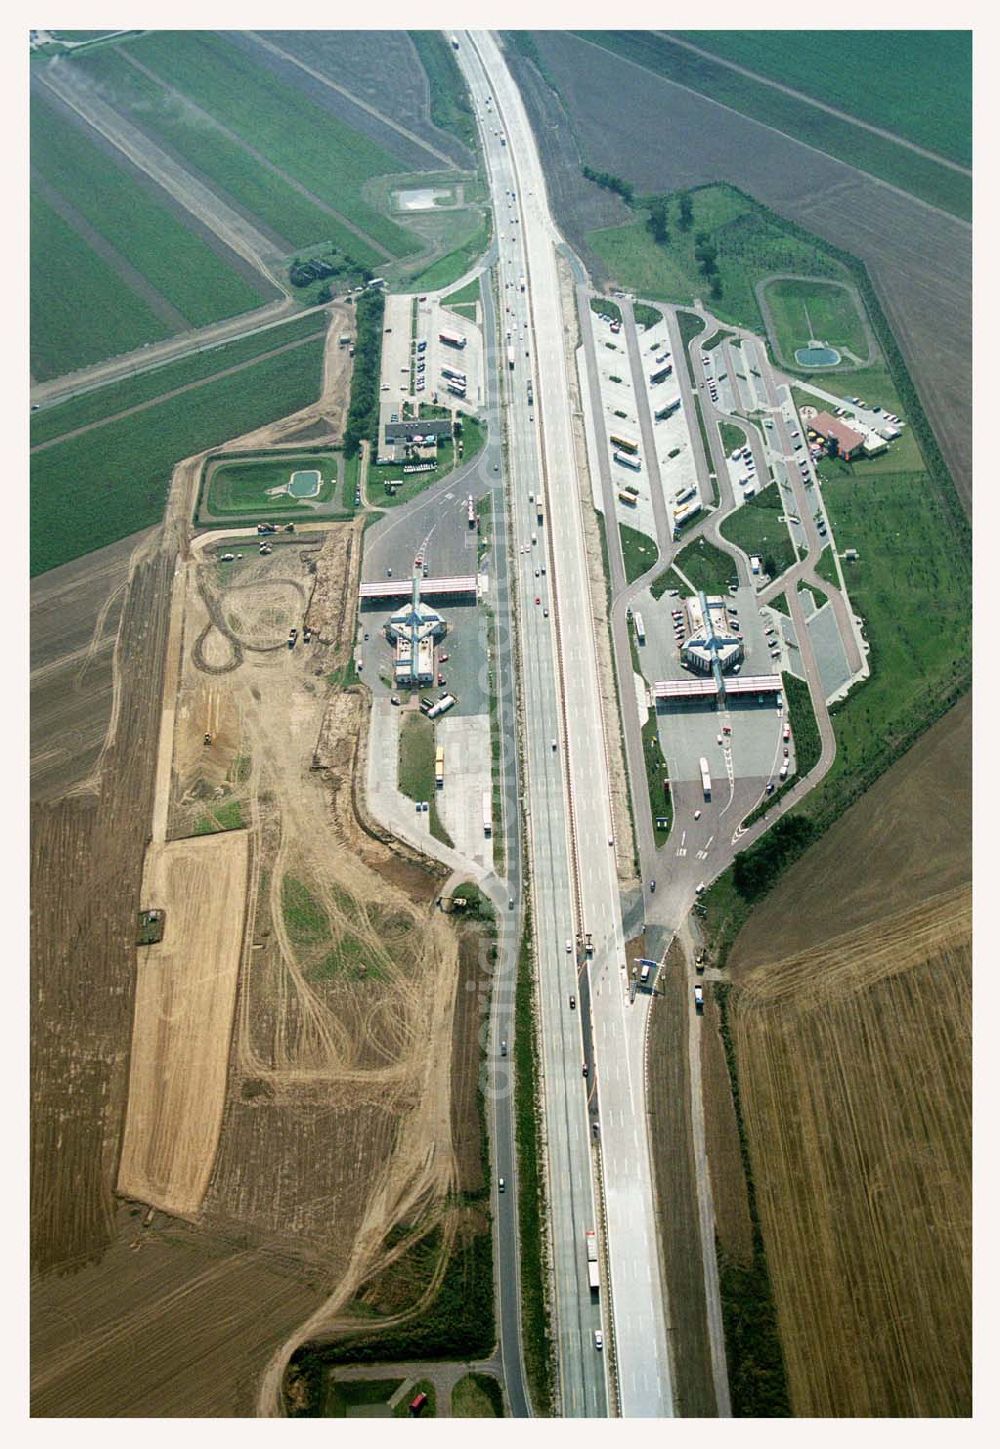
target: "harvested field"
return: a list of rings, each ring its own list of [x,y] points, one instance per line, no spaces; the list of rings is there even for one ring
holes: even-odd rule
[[[489,1000],[482,995],[484,982],[489,983],[492,966],[484,958],[490,949],[484,933],[477,929],[461,929],[458,980],[451,1066],[452,1100],[451,1129],[456,1161],[458,1189],[471,1194],[483,1188],[485,1180],[478,1102],[481,1073],[482,1031]]]
[[[143,908],[165,911],[164,940],[138,952],[128,1103],[118,1181],[118,1193],[152,1205],[175,1216],[191,1216],[199,1210],[212,1170],[221,1126],[229,1045],[242,940],[249,839],[244,832],[148,846],[142,889]]]
[[[138,1208],[119,1205],[113,1223],[115,1238],[100,1263],[87,1265],[77,1272],[49,1277],[33,1291],[31,1334],[32,1372],[31,1412],[36,1416],[247,1416],[253,1412],[255,1382],[270,1352],[317,1304],[330,1281],[319,1266],[299,1267],[283,1254],[157,1216],[150,1225]]]
[[[523,89],[560,227],[600,282],[606,270],[586,242],[586,231],[603,223],[593,219],[599,189],[579,176],[580,160],[633,182],[639,194],[729,180],[778,212],[860,258],[867,268],[967,510],[971,500],[971,246],[968,226],[801,144],[563,31],[531,32],[558,96],[521,59],[515,57],[515,75],[532,77]]]
[[[737,982],[753,968],[774,960],[776,939],[782,956],[819,947],[838,934],[875,923],[888,913],[906,908],[971,880],[971,696],[966,696],[904,755],[787,871],[773,891],[756,907],[731,948],[727,964]]]
[[[674,942],[658,974],[648,1036],[648,1112],[656,1190],[660,1246],[666,1277],[666,1297],[669,1304],[669,1339],[677,1413],[686,1417],[714,1417],[716,1412],[706,1314],[702,1257],[698,1248],[700,1230],[694,1169],[688,1055],[688,993],[684,956],[679,942]]]
[[[751,972],[734,994],[733,1033],[762,1228],[768,1255],[793,1408],[797,1416],[966,1416],[971,1408],[971,890],[961,887],[803,953]]]

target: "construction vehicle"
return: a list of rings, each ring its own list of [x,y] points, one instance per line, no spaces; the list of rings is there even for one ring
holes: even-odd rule
[[[703,987],[700,983],[696,983],[694,987],[694,999],[696,1011],[700,1013],[703,1009],[704,999]]]
[[[213,737],[210,732],[205,732],[203,741],[206,746],[210,746],[212,743]]]

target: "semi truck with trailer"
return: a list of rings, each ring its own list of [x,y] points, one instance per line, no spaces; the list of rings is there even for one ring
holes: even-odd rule
[[[442,376],[452,381],[465,384],[467,380],[467,376],[465,372],[448,366],[442,366],[441,371]]]
[[[613,453],[613,460],[618,464],[629,468],[635,471],[641,470],[641,460],[638,456],[624,453],[616,450]]]
[[[492,837],[492,799],[490,791],[484,791],[482,795],[482,808],[484,837]]]
[[[681,400],[679,396],[655,412],[655,420],[661,421],[669,418],[681,407]]]
[[[435,756],[435,785],[437,789],[442,789],[444,782],[444,748],[440,745],[436,747]]]
[[[427,712],[427,717],[431,719],[436,718],[445,713],[457,703],[456,697],[450,694],[446,694],[435,703],[432,706]]]
[[[509,369],[513,371],[515,363],[515,352],[512,344],[507,346],[507,360]]]
[[[642,615],[638,611],[634,611],[633,616],[633,620],[637,642],[641,645],[645,644],[646,639]]]
[[[439,331],[439,340],[446,345],[457,348],[464,348],[467,343],[467,338],[453,330],[449,329],[443,329]]]
[[[666,380],[673,372],[673,365],[668,363],[663,367],[650,374],[649,377],[650,384],[656,385]]]
[[[600,1275],[596,1236],[595,1230],[591,1229],[585,1232],[589,1284],[592,1291],[597,1292],[600,1287]]]

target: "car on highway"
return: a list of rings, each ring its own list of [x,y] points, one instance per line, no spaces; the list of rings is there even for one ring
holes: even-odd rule
[[[583,1077],[588,1078],[589,1076],[589,1065],[586,1061],[582,1065],[582,1073]]]
[[[566,946],[565,948],[567,953],[572,953],[572,943],[570,938],[566,938]]]
[[[535,595],[535,603],[536,605],[540,605],[541,601],[540,596]]]
[[[500,1050],[501,1057],[506,1057],[508,1054],[508,1047],[506,1039],[501,1039]]]
[[[547,607],[545,607],[543,611],[543,614],[545,618],[549,618],[549,611]]]
[[[603,1334],[601,1330],[594,1330],[594,1345],[596,1350],[599,1351],[603,1350],[604,1342]]]
[[[700,819],[702,811],[699,809],[694,812],[694,818],[696,821]]]
[[[505,1192],[505,1179],[502,1177],[498,1177],[498,1190],[501,1194]]]
[[[570,994],[569,999],[569,1005],[570,1009],[575,1009],[576,1005],[576,1000],[575,995]]]

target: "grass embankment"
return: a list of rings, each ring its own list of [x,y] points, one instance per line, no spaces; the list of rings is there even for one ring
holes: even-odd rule
[[[824,65],[815,65],[816,31],[688,31],[683,38],[779,83],[786,84],[851,115],[902,136],[963,165],[972,165],[971,109],[972,85],[971,32],[958,30],[932,31],[834,31],[824,35]]]
[[[822,551],[815,565],[816,572],[819,577],[838,588],[840,583],[832,547],[828,544]],[[848,588],[850,587],[849,579],[847,580]]]
[[[630,584],[656,565],[658,551],[655,541],[647,535],[624,524],[619,525],[626,580]]]
[[[305,521],[311,520],[315,504],[329,505],[333,500],[337,478],[337,455],[331,450],[314,450],[307,452],[291,452],[248,460],[207,460],[204,476],[210,477],[206,493],[204,481],[198,511],[203,507],[208,514],[260,519],[272,514],[300,514]],[[287,492],[273,493],[273,489],[285,487],[294,472],[320,472],[319,492],[308,498],[298,498]]]
[[[408,279],[407,288],[414,289],[437,290],[447,286],[472,269],[489,247],[492,233],[491,213],[471,209],[466,215],[463,239],[453,248]]]
[[[499,655],[498,630],[496,615],[488,605],[483,605],[486,609],[489,646],[488,665],[491,762],[491,780],[494,869],[498,877],[503,877],[506,864],[506,836],[504,824],[501,758],[502,752],[502,741],[499,723],[496,664]],[[482,527],[483,513],[480,506],[480,518]],[[482,502],[491,503],[489,497]]]
[[[851,353],[856,360],[865,361],[868,357],[867,335],[852,292],[842,285],[829,282],[782,279],[769,281],[765,287],[765,297],[774,325],[778,349],[789,364],[795,364],[795,350],[818,338],[839,351]]]
[[[719,1267],[719,1285],[727,1352],[727,1365],[733,1415],[739,1417],[784,1417],[790,1414],[785,1370],[773,1296],[763,1242],[729,1020],[729,995],[733,987],[716,983],[714,990],[720,1013],[720,1028],[735,1113],[749,1210],[752,1226],[753,1256],[749,1267],[733,1260],[716,1244]]]
[[[643,750],[654,838],[656,845],[662,845],[669,834],[673,820],[672,794],[668,781],[668,771],[658,733],[656,711],[652,709],[642,729]]]
[[[324,345],[319,337],[289,351],[262,357],[250,367],[224,377],[207,379],[202,386],[62,442],[33,455],[31,463],[31,572],[33,576],[160,521],[173,467],[180,460],[304,407],[318,396]],[[169,368],[159,374],[166,383]]]
[[[726,421],[719,424],[721,438],[723,447],[728,454],[740,449],[746,445],[746,435],[744,430]]]
[[[733,332],[727,329],[719,328],[706,340],[702,343],[703,351],[712,351],[717,347],[725,340],[733,336]]]
[[[697,377],[690,357],[689,344],[705,330],[705,325],[702,319],[693,313],[682,310],[678,310],[676,314],[681,334],[682,346],[689,377],[692,387],[697,387],[700,381]]]
[[[761,558],[764,571],[773,580],[798,561],[786,525],[782,518],[784,506],[776,484],[772,483],[729,516],[720,527],[720,533],[728,541],[738,546],[748,555],[756,555]]]
[[[783,133],[896,186],[926,202],[966,219],[971,216],[971,178],[882,136],[858,127],[798,98],[672,43],[668,38],[645,31],[586,31],[577,33],[657,74],[710,97]],[[810,77],[820,70],[837,70],[824,59],[823,67],[808,63],[797,75]],[[916,96],[931,94],[923,77],[915,85]],[[854,61],[842,65],[850,71]]]
[[[502,1390],[498,1381],[491,1375],[478,1372],[470,1372],[457,1382],[452,1392],[451,1403],[452,1416],[465,1418],[480,1417],[504,1418]]]
[[[468,90],[451,46],[439,31],[427,30],[415,30],[407,32],[417,52],[428,79],[430,95],[430,114],[433,124],[455,136],[476,155],[478,148],[477,131],[474,112]]]
[[[515,1002],[515,1032],[514,1036],[516,1141],[518,1157],[518,1212],[519,1220],[522,1353],[534,1415],[546,1417],[552,1413],[552,1340],[548,1304],[543,1225],[545,1218],[541,1113],[538,1091],[539,1066],[534,1016],[533,958],[530,910],[526,910],[524,929],[519,956]]]
[[[435,732],[433,722],[420,713],[407,712],[402,720],[399,748],[399,791],[415,802],[428,802],[430,831],[434,838],[453,848],[453,842],[444,827],[437,809],[435,778]],[[447,756],[444,765],[447,771]]]

